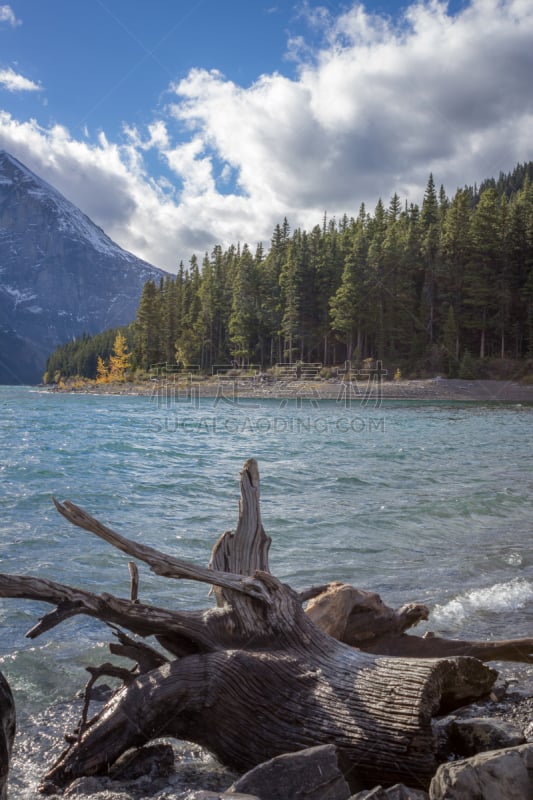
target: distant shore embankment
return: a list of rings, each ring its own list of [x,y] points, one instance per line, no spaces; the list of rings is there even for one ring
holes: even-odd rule
[[[337,379],[323,380],[262,380],[257,377],[213,378],[189,380],[185,378],[175,380],[171,377],[143,381],[99,383],[75,381],[68,382],[59,388],[51,386],[50,390],[78,393],[141,395],[154,396],[165,391],[174,391],[184,395],[189,391],[196,391],[200,397],[213,398],[236,394],[241,398],[290,399],[306,398],[320,400],[342,400],[349,395],[352,400],[359,396],[362,400],[460,401],[490,403],[533,403],[533,385],[504,380],[470,380],[441,378],[385,381],[368,385],[364,382],[349,385]]]

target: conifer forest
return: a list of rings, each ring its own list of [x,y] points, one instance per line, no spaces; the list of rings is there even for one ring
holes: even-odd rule
[[[292,229],[287,218],[275,226],[268,248],[237,243],[226,249],[216,246],[200,260],[196,255],[158,283],[146,282],[134,322],[122,330],[131,352],[131,370],[145,371],[162,362],[196,367],[208,373],[215,364],[258,365],[265,370],[278,363],[315,362],[325,366],[368,359],[381,360],[390,372],[400,368],[405,376],[440,374],[450,377],[481,377],[484,364],[493,359],[528,361],[533,353],[533,161],[479,185],[457,190],[452,199],[429,177],[421,205],[404,203],[396,192],[386,205],[380,199],[372,213],[362,204],[356,216],[329,219],[326,214],[312,230]],[[47,375],[96,377],[97,359],[110,357],[117,331],[109,331],[62,345],[48,358]]]

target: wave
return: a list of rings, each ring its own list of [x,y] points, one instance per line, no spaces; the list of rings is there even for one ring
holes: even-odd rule
[[[443,605],[437,605],[432,613],[433,623],[446,628],[456,628],[461,626],[468,617],[477,614],[510,612],[525,608],[533,599],[533,583],[523,578],[516,578],[510,581],[496,584],[491,586],[472,590],[463,594],[459,595]]]

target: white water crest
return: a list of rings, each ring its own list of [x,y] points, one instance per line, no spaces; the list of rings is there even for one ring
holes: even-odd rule
[[[457,596],[443,605],[438,605],[433,609],[431,617],[434,625],[450,630],[459,630],[468,617],[485,613],[500,614],[509,614],[520,609],[525,609],[533,603],[533,582],[519,577],[510,581],[472,590]]]

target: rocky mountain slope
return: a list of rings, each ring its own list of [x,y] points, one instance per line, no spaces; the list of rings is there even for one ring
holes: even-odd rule
[[[147,279],[158,279],[166,274],[121,248],[64,196],[5,151],[0,151],[0,384],[38,384],[44,371],[47,356],[57,345],[83,333],[94,333],[130,322],[134,318],[143,286]]]

